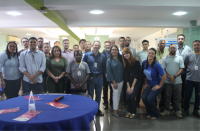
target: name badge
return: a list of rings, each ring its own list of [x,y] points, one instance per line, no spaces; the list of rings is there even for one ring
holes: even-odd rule
[[[198,66],[195,65],[195,70],[198,70]]]
[[[77,72],[78,76],[81,76],[81,71],[79,71]]]
[[[162,60],[159,60],[160,65],[162,62]]]
[[[94,67],[97,67],[97,63],[94,63]]]

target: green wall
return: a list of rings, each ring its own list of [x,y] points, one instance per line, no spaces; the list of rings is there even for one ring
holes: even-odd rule
[[[86,41],[90,41],[93,45],[94,39],[96,37],[100,37],[99,42],[100,40],[101,46],[100,51],[101,53],[104,49],[104,42],[109,40],[109,36],[107,35],[86,35],[85,39],[86,37]]]
[[[196,40],[200,40],[200,26],[198,26],[196,27],[185,28],[183,29],[183,33],[185,36],[185,44],[189,46],[193,49],[192,46],[193,41]]]
[[[6,50],[7,43],[6,40],[7,35],[3,34],[0,34],[0,53]]]
[[[70,43],[69,49],[73,49],[73,45],[78,44],[79,46],[79,41],[78,41],[71,36],[59,36],[59,40],[61,49],[63,49],[62,42],[63,44],[63,40],[62,37],[65,37],[69,39]]]

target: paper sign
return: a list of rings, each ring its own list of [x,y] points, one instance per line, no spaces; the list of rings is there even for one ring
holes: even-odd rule
[[[31,109],[32,110],[36,110],[35,103],[35,102],[32,91],[30,92],[29,101],[29,108],[28,106],[30,112]],[[31,98],[32,100],[33,103],[30,102]]]
[[[57,102],[51,102],[49,103],[45,103],[47,104],[60,109],[67,107],[69,107],[69,105],[64,104]]]
[[[19,107],[15,108],[7,109],[0,110],[0,114],[11,113],[15,112],[19,112],[20,111]]]
[[[33,110],[29,111],[22,115],[12,120],[19,121],[27,121],[34,117],[43,111],[38,111]]]
[[[34,97],[35,102],[37,100],[41,100],[41,98],[34,96],[33,95],[33,98],[31,97],[32,102]],[[29,99],[29,96],[28,96],[23,97]]]

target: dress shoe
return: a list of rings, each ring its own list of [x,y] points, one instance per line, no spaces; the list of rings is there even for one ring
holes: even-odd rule
[[[189,110],[184,110],[182,113],[183,116],[188,116],[189,114]]]
[[[98,113],[95,115],[100,116],[104,116],[104,113],[100,111],[102,110],[98,109]]]
[[[193,115],[199,118],[200,118],[200,114],[198,110],[194,110],[193,113]]]
[[[163,112],[164,110],[164,108],[160,108],[160,112]]]

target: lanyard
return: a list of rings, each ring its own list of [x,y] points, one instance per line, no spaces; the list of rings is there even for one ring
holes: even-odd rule
[[[78,64],[75,60],[73,61],[77,64],[78,68],[80,68],[82,63],[82,61],[79,63]]]
[[[109,54],[110,55],[106,50],[107,58],[109,58]]]
[[[164,53],[164,49],[163,52],[163,54],[161,53],[161,52],[160,50],[159,55],[160,59],[161,59],[163,55]],[[160,53],[162,54],[162,55],[160,55]]]

